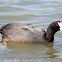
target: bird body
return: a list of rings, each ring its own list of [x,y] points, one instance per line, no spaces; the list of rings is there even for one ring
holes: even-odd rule
[[[15,23],[12,23],[8,24],[2,27],[1,29],[1,31],[3,27],[3,32],[4,34],[2,36],[5,40],[7,40],[5,39],[14,41],[23,42],[43,42],[41,39],[45,33],[45,31],[39,27],[25,24]]]

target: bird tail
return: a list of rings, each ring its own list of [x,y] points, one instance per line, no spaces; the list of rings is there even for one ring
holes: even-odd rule
[[[2,35],[3,30],[4,29],[0,28],[0,32]]]

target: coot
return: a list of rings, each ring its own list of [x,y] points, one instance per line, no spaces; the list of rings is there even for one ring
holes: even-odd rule
[[[54,22],[53,22],[48,26],[47,31],[44,30],[40,27],[30,25],[26,24],[14,23],[10,23],[2,27],[1,26],[0,32],[2,35],[2,39],[5,41],[10,41],[23,42],[32,42],[37,43],[35,42],[39,43],[38,42],[40,43],[53,42],[54,38],[54,35],[57,31],[62,30],[62,25],[60,21],[56,21]]]

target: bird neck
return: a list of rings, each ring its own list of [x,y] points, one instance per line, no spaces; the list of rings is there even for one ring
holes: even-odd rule
[[[47,29],[46,35],[45,35],[47,40],[49,41],[47,42],[53,42],[54,38],[54,34],[56,33],[54,29],[53,29],[49,26]]]

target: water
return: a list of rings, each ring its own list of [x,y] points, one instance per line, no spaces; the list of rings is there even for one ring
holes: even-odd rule
[[[51,22],[59,20],[62,20],[62,0],[0,0],[0,27],[1,27],[6,24],[9,23],[17,23],[30,24],[35,25],[41,27],[45,30],[47,29],[47,27]],[[62,32],[57,32],[55,35],[55,39],[53,43],[38,44],[34,43],[23,43],[11,42],[7,42],[5,47],[4,45],[1,41],[0,44],[0,62],[62,62]],[[1,39],[1,34],[0,37]]]

